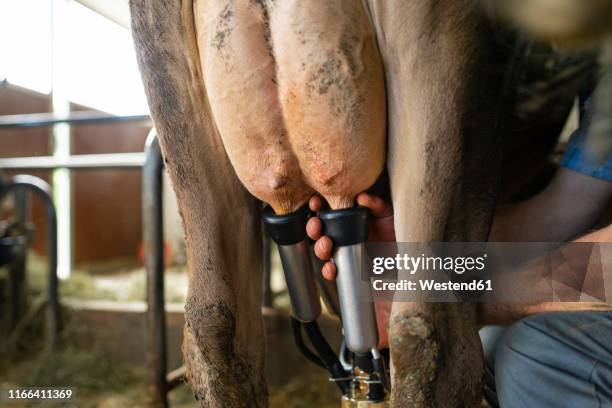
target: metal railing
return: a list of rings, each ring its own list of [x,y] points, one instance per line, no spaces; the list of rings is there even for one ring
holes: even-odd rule
[[[145,158],[143,153],[114,153],[110,154],[94,154],[72,155],[65,159],[59,159],[52,156],[18,157],[20,158],[4,158],[0,159],[0,169],[13,170],[27,170],[31,171],[40,170],[52,170],[57,168],[80,169],[139,169],[143,166]]]
[[[79,169],[102,169],[128,168],[141,169],[144,163],[144,153],[113,153],[111,154],[94,154],[72,155],[65,158],[59,158],[52,156],[44,156],[5,158],[0,158],[0,169],[13,170],[53,170],[58,168]],[[123,122],[144,122],[150,124],[150,119],[148,115],[117,116],[95,111],[76,111],[64,117],[59,117],[49,113],[43,113],[0,116],[0,129],[43,127],[64,123],[73,125],[114,123]]]
[[[65,109],[55,109],[56,101],[54,92],[54,107],[55,113],[40,113],[0,116],[0,130],[23,128],[52,127],[53,133],[52,153],[48,156],[38,157],[24,157],[13,159],[3,159],[1,165],[4,169],[19,170],[53,170],[54,199],[58,220],[58,277],[63,278],[69,277],[72,269],[72,209],[70,196],[71,184],[70,173],[72,169],[81,168],[141,168],[143,158],[133,154],[107,155],[71,155],[71,148],[70,125],[103,124],[121,122],[142,122],[148,125],[152,122],[148,115],[117,116],[97,111],[76,111],[70,112],[67,107],[67,101],[58,98],[58,106],[66,108],[66,114],[58,114]]]
[[[164,298],[164,254],[163,231],[163,174],[164,164],[159,144],[155,134],[152,130],[147,140],[145,150],[145,159],[143,167],[142,192],[143,242],[144,246],[147,296],[147,332],[148,344],[146,355],[149,403],[154,406],[168,407],[167,393],[173,388],[181,384],[185,377],[185,371],[184,366],[168,374],[167,369],[167,350],[165,305]]]
[[[167,367],[166,323],[165,318],[164,293],[163,217],[162,182],[163,161],[154,129],[148,135],[144,153],[125,153],[73,155],[61,160],[51,156],[8,158],[0,159],[0,170],[53,170],[58,168],[81,169],[134,169],[143,171],[143,222],[144,259],[147,287],[147,307],[146,311],[147,339],[146,361],[148,377],[147,382],[148,397],[151,405],[168,407],[167,392],[184,382],[185,366],[168,373]],[[119,117],[89,112],[76,112],[61,119],[49,114],[14,115],[0,117],[0,128],[41,127],[59,123],[84,124],[149,120],[148,116]],[[59,302],[57,294],[57,274],[50,274],[49,297],[49,325],[55,341],[59,332]],[[50,234],[56,234],[56,223],[49,227]],[[57,259],[54,255],[50,261],[56,266]],[[50,250],[50,255],[57,252]]]
[[[46,323],[47,335],[46,339],[50,347],[54,347],[57,343],[61,327],[57,269],[57,220],[55,208],[52,201],[50,186],[40,178],[28,175],[16,175],[5,184],[0,185],[0,201],[6,198],[11,192],[15,194],[16,212],[16,222],[22,229],[26,229],[27,219],[28,198],[26,192],[34,193],[43,202],[47,216],[48,274],[47,296],[46,303],[47,316]],[[10,267],[11,281],[11,329],[17,330],[19,321],[25,314],[26,296],[25,292],[26,272],[25,252],[28,239],[26,238]],[[8,245],[14,246],[16,242],[7,242]]]
[[[146,276],[147,310],[146,308],[147,336],[146,365],[147,369],[147,390],[149,402],[152,406],[168,407],[167,393],[175,387],[186,382],[186,366],[167,372],[167,361],[166,320],[164,302],[164,262],[163,239],[163,180],[162,176],[164,167],[161,150],[153,128],[147,138],[144,153],[125,153],[103,154],[71,155],[63,160],[50,156],[7,158],[0,159],[0,170],[53,170],[59,168],[78,169],[142,169],[142,202],[144,263]],[[46,126],[59,123],[84,124],[149,120],[147,116],[117,117],[104,114],[76,112],[64,118],[59,118],[49,114],[15,115],[0,117],[0,128],[11,128],[41,126]],[[264,280],[263,284],[264,306],[272,306],[273,294],[270,288],[270,241],[264,236]],[[55,285],[49,289],[57,292],[57,278]],[[54,304],[59,311],[59,301]]]
[[[142,122],[151,123],[149,115],[137,115],[119,116],[97,111],[74,111],[67,115],[61,117],[51,113],[37,113],[29,114],[7,115],[0,116],[0,129],[7,128],[21,128],[44,127],[62,123],[73,124],[97,124],[123,122]]]

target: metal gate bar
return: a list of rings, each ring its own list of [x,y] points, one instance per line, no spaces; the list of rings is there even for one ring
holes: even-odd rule
[[[130,121],[135,122],[146,122],[150,123],[150,119],[149,115],[137,115],[119,116],[97,111],[75,111],[65,116],[58,116],[52,113],[37,113],[29,114],[7,115],[0,116],[0,129],[5,128],[36,127],[43,127],[61,123],[76,124],[98,124],[105,123],[126,122]]]
[[[18,157],[20,158],[6,158],[0,159],[0,168],[8,170],[53,170],[58,168],[81,169],[139,169],[143,166],[145,158],[144,153],[113,153],[111,154],[94,154],[72,155],[65,159],[59,159],[52,156]]]
[[[144,259],[146,274],[147,300],[147,335],[148,343],[146,352],[147,376],[147,387],[149,402],[152,406],[168,407],[167,397],[168,385],[166,380],[167,370],[167,351],[165,310],[164,303],[164,266],[162,181],[163,161],[159,144],[155,134],[152,130],[147,140],[145,150],[145,158],[142,177],[142,204]]]

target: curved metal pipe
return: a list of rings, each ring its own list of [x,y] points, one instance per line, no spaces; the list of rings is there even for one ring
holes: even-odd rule
[[[36,194],[41,200],[45,206],[48,220],[48,278],[47,333],[50,344],[53,346],[57,343],[61,327],[60,318],[60,308],[58,292],[57,261],[57,217],[55,208],[51,196],[51,187],[43,180],[37,177],[29,175],[16,175],[4,187],[0,192],[0,201],[10,192],[22,188],[29,190]]]

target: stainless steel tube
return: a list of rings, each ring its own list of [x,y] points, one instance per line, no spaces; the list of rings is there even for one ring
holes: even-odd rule
[[[292,313],[295,318],[303,322],[307,322],[315,320],[321,315],[321,306],[310,259],[309,243],[305,240],[291,245],[278,245],[279,253],[284,273],[292,308]]]
[[[336,283],[325,279],[322,274],[322,269],[324,262],[317,258],[314,252],[314,246],[311,242],[309,246],[311,264],[315,279],[322,299],[329,313],[339,318],[341,317],[340,307]]]
[[[347,346],[352,352],[363,353],[370,352],[372,348],[376,348],[378,341],[377,329],[371,291],[370,282],[361,278],[362,268],[365,263],[365,245],[362,243],[348,246],[341,246],[336,249],[333,257],[338,272],[336,282],[338,290],[343,326]]]
[[[366,264],[365,243],[367,239],[367,226],[368,210],[360,207],[354,207],[349,209],[324,211],[319,214],[324,227],[324,234],[331,238],[334,245],[333,259],[337,269],[337,276],[336,281],[345,338],[348,349],[356,353],[368,353],[377,346],[378,336],[370,283],[363,272]]]

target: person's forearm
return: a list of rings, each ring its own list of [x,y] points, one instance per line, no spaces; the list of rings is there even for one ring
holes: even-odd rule
[[[612,183],[561,168],[554,179],[547,188],[529,200],[516,204],[501,207],[496,211],[489,240],[500,242],[525,241],[538,242],[566,242],[582,234],[595,224],[608,204],[612,195]]]
[[[586,214],[580,214],[575,217],[567,213],[564,209],[555,207],[558,206],[545,193],[524,202],[498,208],[495,215],[489,240],[495,242],[566,242],[582,232],[592,226],[597,218]]]
[[[575,242],[612,242],[612,224],[604,228],[597,230],[591,232],[575,240]]]
[[[477,311],[479,324],[484,325],[494,324],[501,325],[508,325],[524,317],[537,313],[567,311],[593,311],[612,310],[612,304],[607,298],[607,302],[545,302],[529,304],[519,303],[501,303],[479,304]],[[581,291],[577,292],[574,287],[576,299],[580,299],[580,293],[590,294],[601,291],[601,281],[609,282],[612,277],[609,270],[605,268],[600,271],[599,268],[594,268],[594,272],[602,272],[603,276],[598,275],[591,278],[586,270],[584,276],[579,276],[578,281],[582,283]],[[612,224],[604,228],[594,231],[580,237],[573,242],[597,243],[612,242]],[[576,271],[571,268],[563,268],[558,265],[556,269],[550,273],[553,280],[558,282],[569,281],[576,277]],[[527,275],[536,274],[537,271],[532,272],[524,270],[521,272]],[[570,252],[562,257],[567,263]],[[530,268],[537,268],[537,264],[532,263]],[[594,256],[600,256],[598,252],[594,252]],[[554,251],[563,251],[562,247]],[[601,299],[600,295],[596,297]],[[564,275],[568,273],[572,275]]]

